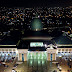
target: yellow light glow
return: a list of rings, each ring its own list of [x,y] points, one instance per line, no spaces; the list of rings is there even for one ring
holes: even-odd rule
[[[15,45],[0,45],[1,46],[17,46]]]

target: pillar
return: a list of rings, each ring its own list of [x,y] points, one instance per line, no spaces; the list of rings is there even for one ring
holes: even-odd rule
[[[19,61],[22,61],[22,53],[19,53]]]
[[[48,61],[50,61],[50,53],[48,53]]]
[[[55,61],[56,59],[56,52],[55,54]]]
[[[19,52],[18,55],[18,62],[19,60],[20,56],[19,58]]]
[[[27,61],[27,53],[24,53],[24,61]]]

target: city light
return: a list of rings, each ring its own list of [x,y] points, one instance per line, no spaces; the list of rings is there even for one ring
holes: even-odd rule
[[[5,4],[9,2],[4,2],[6,1],[1,0],[1,6],[4,4],[4,6],[0,7],[1,9],[0,13],[1,11],[0,21],[1,19],[0,26],[0,71],[3,72],[11,72],[13,70],[17,70],[17,72],[51,72],[51,71],[54,72],[70,72],[72,69],[72,14],[72,6],[69,6],[71,5],[67,3],[71,3],[72,2],[68,0],[68,1],[63,2],[60,4],[58,5],[67,5],[65,6],[61,7],[57,5],[57,3],[55,0],[53,4],[59,7],[51,7],[47,6],[49,2],[45,1],[46,8],[43,3],[42,4],[44,5],[41,5],[41,2],[37,2],[38,5],[37,8],[35,4],[37,3],[28,2],[27,1],[29,8],[21,7],[16,7],[12,4],[15,3],[15,5],[16,6],[16,4],[20,5],[17,0],[17,2],[11,2],[10,0],[10,2],[14,8],[10,7],[10,8],[7,6]],[[29,5],[31,3],[35,5],[33,8],[32,7],[31,9]],[[44,7],[39,7],[39,5],[38,3],[40,3],[41,6],[44,6]],[[25,2],[22,1],[24,6],[25,4]],[[62,2],[60,1],[57,2],[60,3]],[[18,62],[22,62],[23,63],[18,63]],[[7,4],[7,5],[11,5],[9,4]],[[53,3],[52,1],[51,3]],[[64,4],[65,2],[66,4]],[[21,4],[22,6],[22,3]]]

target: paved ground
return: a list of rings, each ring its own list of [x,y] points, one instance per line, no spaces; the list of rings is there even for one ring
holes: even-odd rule
[[[9,63],[9,67],[8,68],[3,66],[4,65],[0,66],[0,72],[11,72],[12,69],[14,69],[18,72],[54,72],[52,71],[57,70],[57,72],[60,72],[56,65],[55,63],[48,61],[46,61],[48,62],[43,65],[32,66],[28,66],[27,62],[23,62],[23,63],[18,65],[17,68],[13,68],[13,66],[15,63],[16,62],[12,63]],[[57,60],[60,64],[61,69],[62,67],[62,71],[61,72],[69,72],[66,70],[72,70],[72,68],[69,68],[68,64],[67,66],[67,61],[64,60],[60,58],[57,59]],[[72,67],[72,60],[70,63]]]

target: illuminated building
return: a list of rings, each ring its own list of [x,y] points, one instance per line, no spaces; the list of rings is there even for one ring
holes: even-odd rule
[[[37,60],[39,64],[40,63],[42,62],[43,64],[46,60],[51,61],[57,60],[56,59],[56,57],[61,57],[65,58],[66,57],[71,58],[72,56],[72,42],[68,37],[63,35],[63,33],[61,36],[57,37],[53,37],[49,36],[48,32],[44,31],[43,28],[41,21],[37,18],[36,18],[32,21],[31,26],[31,30],[29,31],[27,31],[23,34],[25,35],[21,38],[22,39],[18,41],[17,44],[13,45],[13,43],[11,46],[9,42],[8,45],[4,44],[6,45],[0,45],[0,61],[1,60],[5,57],[6,57],[5,59],[12,57],[17,57],[18,59],[18,61],[27,61],[32,64],[32,63],[34,60],[36,64]],[[0,44],[3,42],[1,40]],[[8,41],[10,42],[12,41]]]

